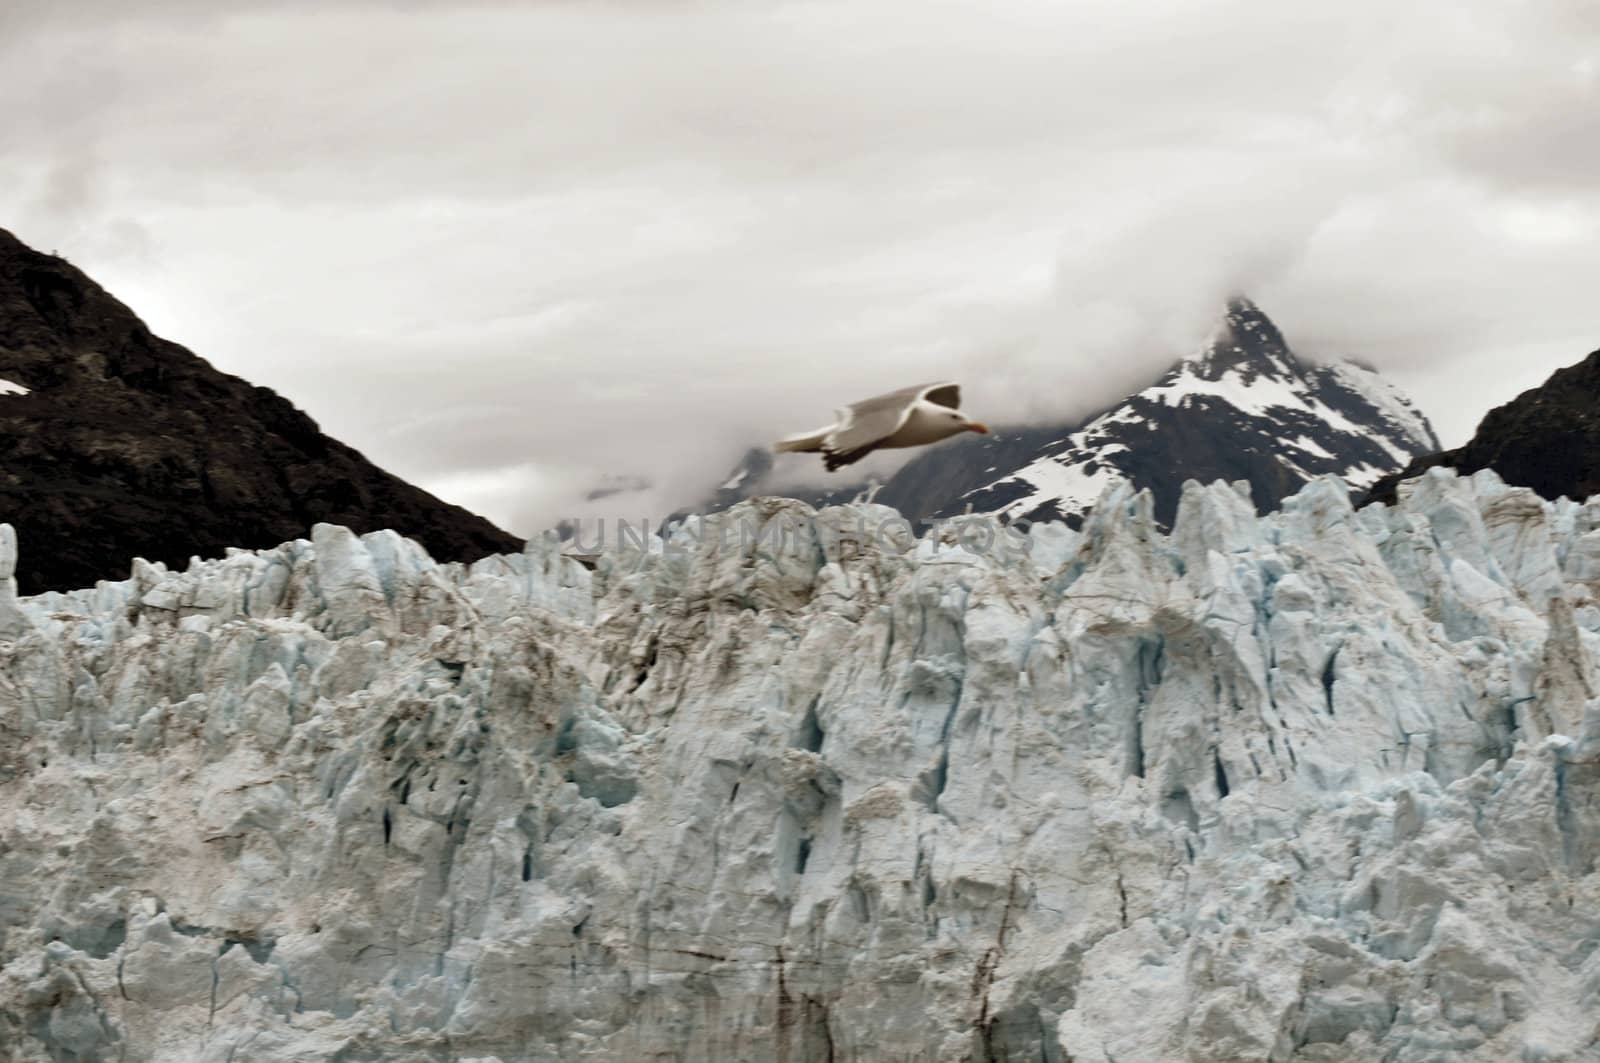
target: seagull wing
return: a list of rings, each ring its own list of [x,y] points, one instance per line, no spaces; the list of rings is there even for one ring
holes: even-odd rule
[[[830,469],[859,460],[896,432],[910,416],[911,409],[924,390],[921,386],[902,389],[854,403],[839,410],[836,425],[824,442],[823,448]]]
[[[923,385],[919,398],[925,401],[952,409],[959,409],[961,400],[959,385],[952,383],[939,383],[937,384]]]

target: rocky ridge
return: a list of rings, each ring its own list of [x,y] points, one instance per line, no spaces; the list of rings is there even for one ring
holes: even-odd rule
[[[218,370],[187,349],[153,335],[133,313],[64,259],[35,251],[0,229],[0,520],[9,521],[33,544],[16,576],[23,591],[64,590],[127,574],[135,556],[181,566],[192,556],[221,557],[228,547],[270,547],[305,534],[315,522],[328,521],[367,531],[394,527],[426,544],[441,559],[466,561],[521,547],[521,539],[374,466],[356,450],[323,434],[313,420],[280,395]]]
[[[1380,479],[1364,500],[1394,502],[1401,481],[1418,476],[1429,468],[1451,467],[1466,475],[1489,468],[1508,483],[1530,488],[1549,500],[1564,497],[1583,499],[1600,492],[1600,349],[1577,364],[1558,370],[1546,382],[1485,415],[1472,439],[1461,447],[1420,457],[1403,470]]]

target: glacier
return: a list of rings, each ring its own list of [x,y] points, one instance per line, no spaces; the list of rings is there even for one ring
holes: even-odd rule
[[[980,549],[946,527],[917,542],[874,504],[822,508],[758,497],[732,514],[757,526],[801,520],[825,531],[803,549],[672,532],[578,565],[549,540],[469,565],[439,564],[399,535],[318,525],[309,538],[173,570],[137,561],[129,580],[19,599],[12,578],[19,550],[50,549],[0,532],[0,1058],[9,1061],[729,1061],[1578,1060],[1600,1055],[1600,500],[1548,502],[1496,479],[1435,470],[1405,486],[1396,506],[1353,510],[1345,483],[1323,477],[1259,518],[1241,485],[1186,485],[1170,535],[1153,520],[1150,494],[1111,485],[1080,530],[1038,524],[1008,550]]]

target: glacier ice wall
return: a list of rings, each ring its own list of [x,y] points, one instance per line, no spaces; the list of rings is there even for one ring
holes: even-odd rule
[[[1267,519],[1228,485],[1188,486],[1171,536],[1154,527],[1147,496],[1111,489],[1081,532],[1034,528],[1027,553],[851,531],[893,515],[870,505],[821,510],[810,550],[689,537],[606,554],[592,573],[544,543],[469,566],[437,565],[399,536],[317,526],[312,538],[171,572],[138,562],[130,581],[18,600],[8,579],[18,545],[0,533],[0,1055],[7,1061],[1017,1060],[1088,1063],[1164,1060],[1569,1060],[1597,1058],[1600,1015],[1600,502],[1548,504],[1485,473],[1467,481],[1435,469],[1394,507],[1352,511],[1342,483],[1316,481]],[[732,515],[754,523],[813,517],[795,502],[758,498]]]

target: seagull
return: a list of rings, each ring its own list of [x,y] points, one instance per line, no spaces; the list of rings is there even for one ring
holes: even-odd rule
[[[960,386],[946,382],[909,387],[851,404],[836,410],[836,423],[809,433],[787,437],[773,445],[777,452],[821,452],[829,472],[855,462],[875,450],[927,445],[967,430],[987,434],[990,429],[959,412]]]

